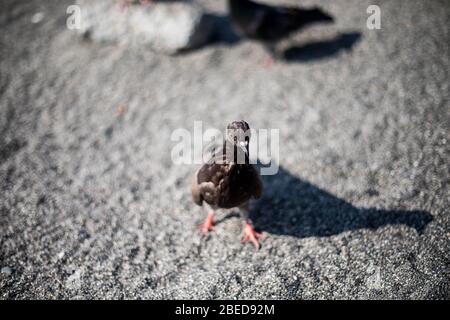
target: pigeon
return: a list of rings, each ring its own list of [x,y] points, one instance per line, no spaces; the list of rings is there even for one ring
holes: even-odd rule
[[[319,8],[305,9],[281,6],[271,6],[254,2],[249,0],[229,0],[228,5],[232,24],[237,33],[243,37],[262,42],[273,57],[277,57],[276,46],[277,42],[287,37],[292,33],[304,27],[315,23],[324,22],[333,22],[334,18],[320,9]]]
[[[200,225],[202,232],[206,234],[210,231],[214,229],[214,215],[216,210],[220,208],[229,209],[237,207],[245,221],[245,225],[243,231],[244,235],[242,242],[251,241],[257,250],[260,246],[258,239],[263,235],[255,231],[249,218],[249,208],[248,203],[251,198],[257,199],[261,197],[263,189],[262,181],[258,172],[254,166],[249,163],[249,154],[250,128],[247,122],[242,121],[234,121],[227,126],[227,134],[222,146],[214,150],[211,159],[208,161],[196,172],[192,181],[192,196],[195,203],[202,207],[204,201],[209,209],[208,215],[204,223]]]

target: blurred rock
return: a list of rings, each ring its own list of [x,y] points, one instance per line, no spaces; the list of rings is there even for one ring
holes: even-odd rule
[[[94,41],[106,43],[118,43],[141,47],[148,47],[155,51],[168,54],[199,47],[208,41],[213,31],[213,24],[207,17],[201,7],[189,1],[152,3],[143,5],[132,3],[122,8],[116,0],[99,0],[95,1],[79,0],[77,2],[81,9],[81,25],[80,34]]]

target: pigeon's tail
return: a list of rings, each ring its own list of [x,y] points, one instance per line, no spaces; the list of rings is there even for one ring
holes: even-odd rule
[[[325,12],[318,8],[315,8],[310,11],[310,12],[311,21],[324,22],[334,22],[334,17]]]
[[[297,22],[303,25],[307,25],[315,23],[330,23],[334,21],[334,18],[330,15],[318,8],[314,8],[312,9],[292,9],[291,13],[292,15],[291,17],[296,19]]]

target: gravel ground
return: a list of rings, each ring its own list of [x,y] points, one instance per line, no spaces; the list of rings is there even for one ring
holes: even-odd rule
[[[376,298],[401,299],[450,298],[449,136],[450,10],[447,1],[362,1],[358,0],[302,1],[307,4],[318,3],[338,18],[335,24],[310,28],[286,41],[288,62],[279,62],[269,69],[263,66],[265,53],[259,44],[246,41],[220,41],[192,52],[170,57],[120,46],[94,44],[81,39],[65,27],[67,1],[1,1],[0,22],[0,295],[3,299],[43,298],[70,299],[138,298],[237,299],[343,299]],[[202,119],[207,127],[223,128],[229,120],[246,119],[253,128],[280,128],[280,173],[264,179],[266,193],[251,211],[256,226],[268,235],[259,251],[240,242],[242,222],[234,213],[221,213],[215,233],[203,238],[195,228],[206,214],[190,200],[190,181],[196,166],[172,164],[170,133],[179,127],[192,130],[194,121]],[[382,9],[382,30],[366,29],[367,6],[373,2]],[[225,13],[224,1],[202,0],[204,6],[219,16]],[[218,18],[224,34],[228,34],[225,18]]]

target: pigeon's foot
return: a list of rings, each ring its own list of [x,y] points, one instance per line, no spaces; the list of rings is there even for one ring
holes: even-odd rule
[[[244,236],[242,240],[242,243],[250,241],[252,242],[256,249],[258,249],[260,248],[260,244],[258,240],[258,239],[263,237],[262,233],[257,233],[249,222],[247,222],[243,230]]]
[[[205,234],[209,233],[209,232],[214,230],[214,212],[209,212],[207,217],[204,223],[199,225],[201,232]]]

